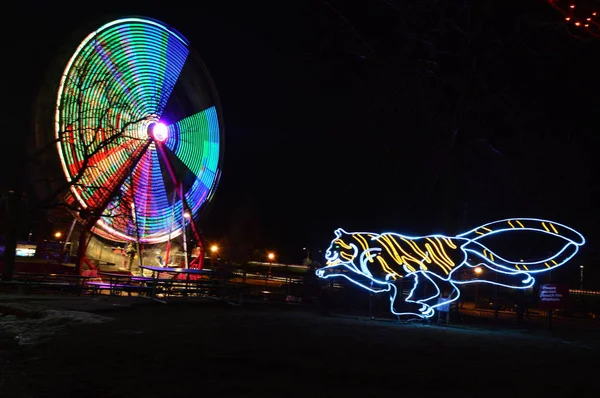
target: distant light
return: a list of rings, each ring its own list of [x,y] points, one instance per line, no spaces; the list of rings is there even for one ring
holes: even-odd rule
[[[268,259],[272,261],[275,257],[275,254],[273,253],[268,253]]]
[[[212,253],[213,252],[214,253],[218,251],[219,249],[217,245],[212,245],[210,249]]]
[[[573,4],[569,6],[571,7],[569,8],[574,9],[575,7],[575,5]]]
[[[191,214],[188,212],[184,212],[184,217],[188,219],[192,218],[191,217]]]
[[[54,234],[55,238],[59,239],[57,238],[59,238],[63,235],[62,234],[61,232],[57,232]]]
[[[580,26],[582,24],[579,22],[575,22],[576,27],[577,26]]]
[[[475,266],[474,271],[476,274],[481,274],[483,271],[481,267],[476,267]]]
[[[580,268],[583,269],[584,267],[584,265],[580,265]]]

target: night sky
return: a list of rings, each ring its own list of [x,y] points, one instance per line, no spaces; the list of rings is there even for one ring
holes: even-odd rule
[[[8,130],[22,138],[31,130],[28,122],[32,99],[50,63],[64,46],[74,48],[85,33],[116,16],[143,15],[159,19],[183,32],[206,63],[221,98],[225,124],[225,151],[223,175],[214,202],[199,224],[208,239],[232,243],[243,241],[256,247],[276,250],[284,261],[300,262],[303,246],[316,250],[326,248],[336,227],[349,230],[394,231],[410,234],[456,233],[496,219],[508,217],[539,217],[574,226],[589,239],[584,259],[590,259],[598,245],[598,182],[595,171],[598,161],[600,39],[575,38],[565,27],[561,15],[544,1],[471,1],[466,9],[461,1],[434,2],[389,0],[323,1],[200,1],[189,4],[175,0],[165,2],[102,1],[99,5],[74,6],[71,1],[23,6],[12,14],[21,28],[4,33],[5,92],[10,93]],[[21,157],[2,159],[15,165]]]

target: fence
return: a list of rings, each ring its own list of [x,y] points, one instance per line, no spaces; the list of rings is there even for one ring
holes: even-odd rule
[[[450,307],[450,323],[493,325],[512,327],[541,328],[579,328],[588,330],[592,328],[600,329],[600,292],[574,290],[570,290],[570,306],[565,309],[549,311],[538,307],[536,290],[519,290],[499,288],[492,286],[482,286],[470,285],[461,287],[461,298]],[[390,311],[389,294],[373,294],[342,279],[334,280],[319,280],[305,267],[280,265],[268,267],[267,263],[253,263],[233,270],[238,280],[255,287],[255,292],[266,292],[269,300],[299,301],[310,304],[318,303],[320,307],[332,312],[376,318],[398,319]],[[401,311],[418,310],[417,306],[400,301],[403,307],[395,309]],[[412,286],[398,286],[403,297],[407,297]]]

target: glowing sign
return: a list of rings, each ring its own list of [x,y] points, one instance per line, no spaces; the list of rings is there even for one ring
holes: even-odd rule
[[[325,254],[326,266],[315,271],[320,278],[342,277],[373,293],[390,292],[390,311],[396,315],[416,315],[425,319],[433,316],[437,307],[449,305],[460,297],[460,285],[472,283],[488,283],[510,288],[527,289],[535,283],[534,274],[551,270],[564,264],[574,256],[585,242],[584,237],[578,232],[564,225],[546,220],[527,218],[515,218],[491,222],[454,237],[439,235],[411,237],[393,233],[346,232],[342,229],[335,230],[335,236]],[[560,249],[544,258],[536,260],[511,260],[497,254],[480,242],[494,235],[515,231],[526,231],[560,238],[562,245]],[[395,284],[399,280],[412,280],[413,286],[404,302],[416,304],[420,307],[417,312],[397,311],[402,299]],[[473,272],[482,270],[492,272]]]

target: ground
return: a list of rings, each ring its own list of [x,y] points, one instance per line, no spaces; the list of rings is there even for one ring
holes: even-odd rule
[[[595,381],[600,346],[593,335],[585,341],[559,339],[547,333],[466,328],[372,320],[360,317],[326,316],[312,309],[280,304],[248,303],[239,307],[217,301],[161,304],[140,299],[92,302],[87,297],[85,312],[67,312],[82,309],[67,301],[48,304],[42,300],[35,302],[0,301],[6,315],[0,317],[0,397],[118,397],[271,396],[284,397],[329,396],[378,396],[384,394],[407,397],[484,395],[488,397],[524,396],[599,396]],[[48,315],[48,308],[60,309],[70,321],[57,321],[59,312]],[[24,329],[14,327],[20,322],[35,322]],[[11,316],[7,308],[10,303],[16,309]],[[26,313],[36,315],[36,319],[22,318]],[[40,333],[27,336],[26,332],[34,329]],[[50,327],[51,332],[44,334],[41,329]]]

